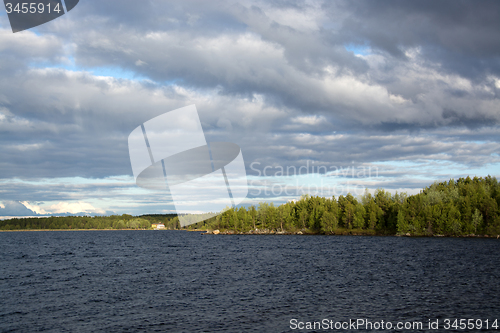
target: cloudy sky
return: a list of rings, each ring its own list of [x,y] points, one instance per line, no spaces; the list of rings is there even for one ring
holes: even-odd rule
[[[244,157],[250,189],[246,205],[264,200],[281,203],[306,193],[327,196],[381,189],[414,193],[435,181],[466,176],[500,175],[500,1],[480,1],[244,1],[83,0],[66,15],[38,27],[13,34],[5,10],[0,10],[0,216],[26,216],[56,214],[139,214],[172,212],[174,208],[168,193],[139,189],[133,178],[127,143],[128,135],[141,123],[166,112],[195,103],[207,141],[226,141],[238,144]]]

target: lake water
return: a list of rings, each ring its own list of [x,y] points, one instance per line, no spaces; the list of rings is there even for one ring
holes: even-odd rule
[[[0,232],[0,332],[273,332],[394,331],[380,328],[381,322],[393,324],[423,322],[423,330],[404,329],[399,331],[418,331],[443,332],[446,318],[482,320],[482,331],[500,331],[490,327],[495,319],[500,320],[500,239],[365,237],[360,236],[236,235],[202,235],[196,232],[172,231],[48,231],[44,232]],[[347,322],[360,319],[367,320],[374,326],[346,327]],[[329,327],[306,329],[308,323],[325,323],[330,322]],[[439,330],[428,330],[429,320],[438,322]],[[344,329],[334,330],[336,325],[344,325]],[[475,331],[470,328],[459,332]],[[487,319],[489,328],[484,330]]]

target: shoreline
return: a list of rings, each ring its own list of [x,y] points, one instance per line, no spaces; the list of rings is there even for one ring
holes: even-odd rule
[[[35,232],[42,231],[40,232],[49,231],[137,231],[156,230],[154,229],[19,229],[15,230],[0,230],[0,232],[26,232],[37,231]]]
[[[457,236],[455,235],[440,235],[442,234],[430,235],[404,234],[390,234],[378,233],[371,231],[368,232],[360,230],[339,230],[339,232],[328,233],[328,234],[317,233],[305,230],[301,230],[296,232],[286,231],[262,230],[243,232],[236,232],[233,230],[216,230],[188,229],[103,229],[20,229],[18,230],[0,230],[0,232],[40,232],[59,231],[63,232],[70,231],[175,231],[198,232],[202,235],[236,235],[259,236],[287,235],[308,236],[361,236],[394,237],[428,238],[483,238],[500,239],[500,235],[477,235],[473,234]]]
[[[431,235],[405,234],[396,234],[378,233],[371,231],[365,232],[358,230],[349,231],[343,230],[326,234],[307,231],[300,231],[294,232],[284,231],[280,232],[272,231],[235,232],[234,230],[221,230],[223,231],[217,230],[190,230],[193,231],[201,231],[203,235],[252,235],[261,236],[284,235],[311,236],[365,236],[388,237],[400,237],[423,238],[485,238],[500,239],[500,235],[477,235],[473,234],[457,236],[455,235],[445,235],[439,234]]]

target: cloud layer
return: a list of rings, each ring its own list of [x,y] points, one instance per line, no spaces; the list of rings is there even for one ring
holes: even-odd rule
[[[344,167],[384,163],[384,180],[370,186],[386,185],[392,188],[416,188],[421,182],[414,182],[412,176],[390,172],[399,162],[416,163],[428,166],[427,179],[461,176],[470,172],[498,174],[500,135],[500,42],[498,38],[500,4],[496,1],[483,1],[481,7],[471,1],[356,1],[189,1],[89,1],[81,3],[67,15],[32,30],[12,34],[5,14],[0,17],[0,199],[7,210],[23,215],[37,211],[36,202],[45,202],[38,210],[59,213],[92,211],[85,203],[93,206],[93,212],[126,211],[125,202],[140,202],[148,208],[160,202],[156,195],[145,201],[128,192],[135,186],[131,182],[112,190],[105,179],[131,175],[127,144],[127,135],[141,123],[167,111],[196,103],[208,141],[231,141],[241,145],[249,174],[256,176],[249,164],[256,161],[263,166],[300,166],[310,160],[319,165]],[[98,194],[86,183],[62,184],[59,179],[91,179],[103,191]],[[101,196],[110,200],[106,207],[97,207],[92,200]],[[37,184],[57,179],[58,183],[41,192]]]

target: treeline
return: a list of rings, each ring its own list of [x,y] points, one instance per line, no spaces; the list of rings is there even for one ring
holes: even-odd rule
[[[470,177],[433,184],[425,188],[418,194],[409,196],[405,193],[392,194],[382,189],[375,190],[374,196],[368,192],[358,198],[350,195],[329,198],[304,196],[300,200],[277,206],[261,202],[258,207],[253,206],[229,209],[216,217],[189,227],[193,228],[231,230],[238,232],[247,232],[257,229],[264,229],[291,232],[303,231],[312,233],[331,234],[357,233],[364,234],[404,234],[428,236],[437,235],[457,236],[470,235],[500,235],[500,186],[495,177],[488,176],[484,178]]]
[[[377,189],[373,195],[367,191],[361,196],[356,198],[350,194],[331,198],[304,196],[299,200],[276,206],[266,203],[261,203],[257,206],[233,208],[205,221],[188,226],[188,229],[208,229],[231,230],[237,233],[246,233],[257,230],[327,234],[384,234],[388,235],[403,234],[427,236],[438,235],[456,236],[473,235],[490,235],[495,236],[500,234],[500,185],[495,177],[488,177],[482,178],[462,178],[433,184],[414,195],[409,196],[405,193],[392,194],[382,189]],[[92,217],[84,216],[52,217],[44,218],[23,218],[0,221],[0,230],[55,229],[150,229],[152,223],[163,223],[167,229],[180,229],[179,219],[176,214],[132,216],[125,214],[121,215]]]
[[[17,218],[8,220],[0,221],[0,230],[42,230],[77,229],[149,229],[153,223],[164,223],[166,228],[171,229],[179,229],[179,223],[176,214],[156,215],[145,215],[137,217],[127,214],[122,215],[102,216],[90,217],[92,216],[75,216],[55,217],[33,218]]]

